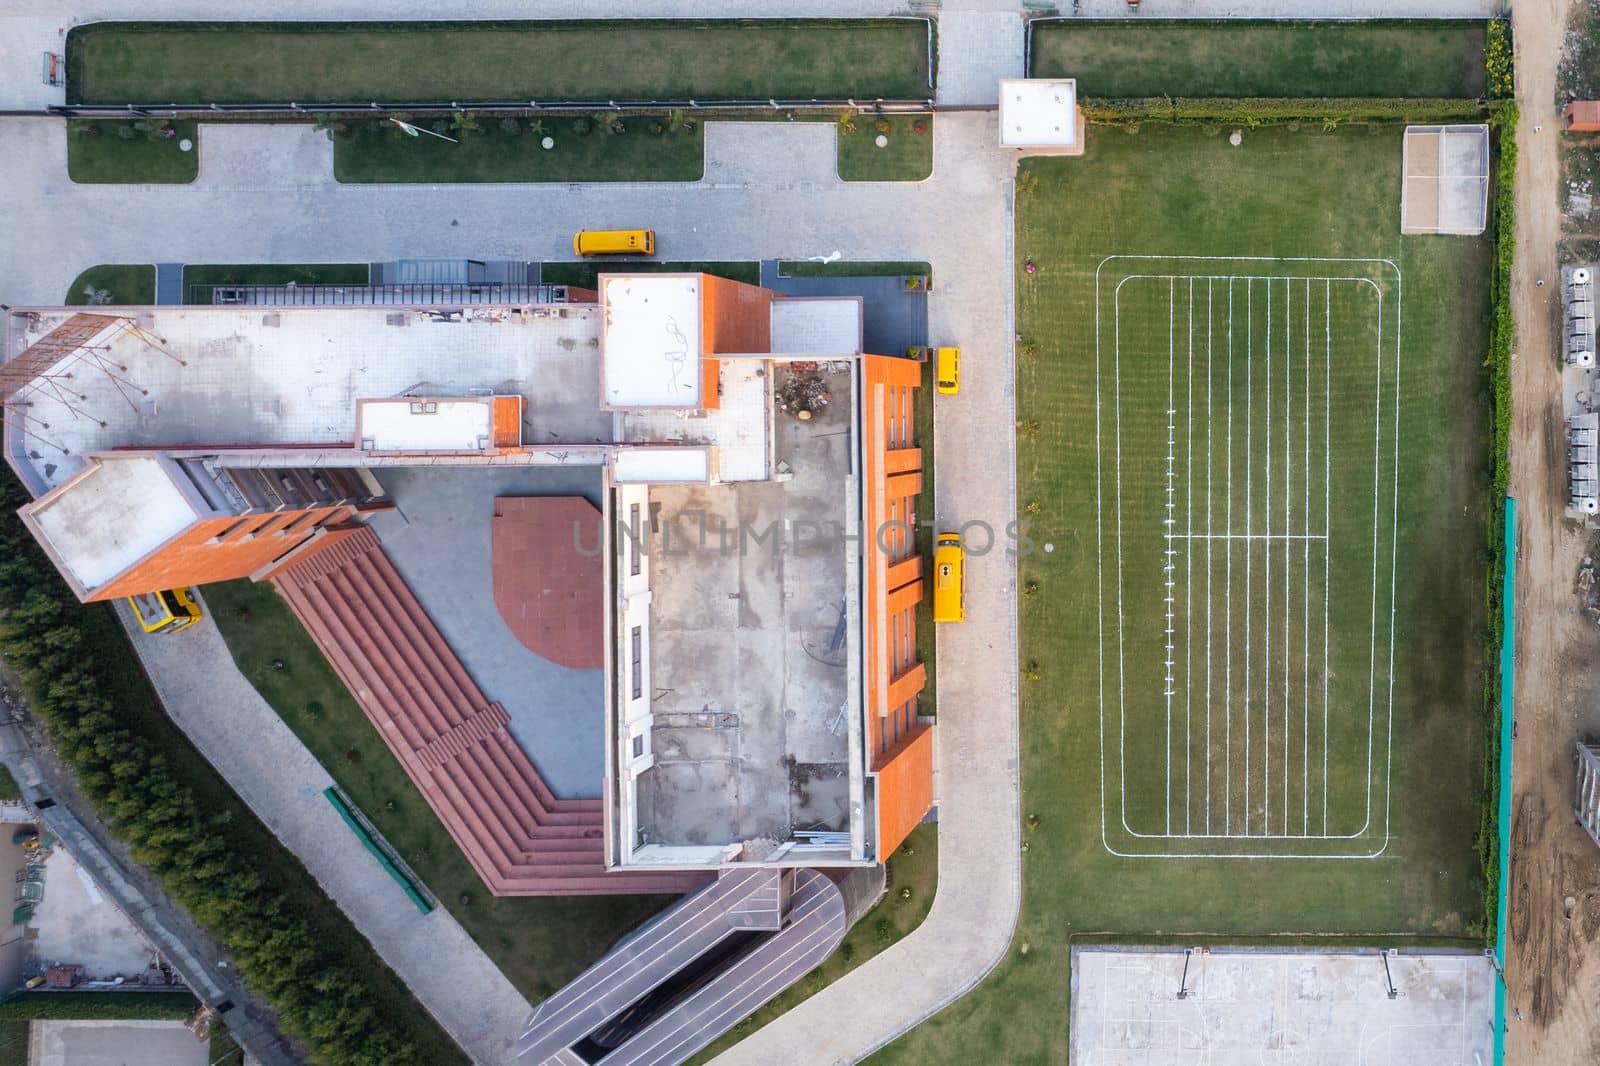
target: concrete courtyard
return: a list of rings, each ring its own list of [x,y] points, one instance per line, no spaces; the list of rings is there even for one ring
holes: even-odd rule
[[[1118,1066],[1207,1063],[1211,1066],[1256,1066],[1263,1063],[1294,1063],[1300,1066],[1486,1066],[1493,1061],[1495,975],[1491,961],[1482,955],[1401,954],[1385,957],[1377,951],[1345,952],[1219,950],[1189,955],[1181,948],[1157,949],[1075,949],[1071,961],[1072,1062],[1077,1066]],[[1388,998],[1391,978],[1397,996]]]
[[[208,1066],[208,1044],[198,1040],[184,1028],[182,1021],[34,1021],[28,1066]]]

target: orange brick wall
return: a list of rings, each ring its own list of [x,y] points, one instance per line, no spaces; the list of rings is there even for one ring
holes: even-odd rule
[[[90,594],[89,600],[106,600],[190,585],[198,585],[246,577],[297,546],[314,532],[319,522],[337,520],[355,512],[347,504],[330,507],[201,520],[113,580]],[[294,524],[293,531],[275,535],[273,530],[283,530]],[[295,524],[303,516],[307,520]]]
[[[925,667],[916,661],[916,609],[924,594],[920,561],[915,555],[916,499],[922,487],[921,452],[914,438],[913,397],[922,380],[922,364],[905,359],[868,355],[863,359],[863,480],[866,487],[863,546],[866,557],[865,606],[865,670],[868,723],[867,737],[873,774],[877,774],[878,856],[884,859],[922,818],[932,804],[932,730],[917,724],[917,698],[925,683]]]

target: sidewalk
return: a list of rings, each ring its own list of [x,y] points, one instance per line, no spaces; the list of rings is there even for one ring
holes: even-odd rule
[[[359,845],[321,791],[333,783],[326,771],[238,670],[213,621],[207,617],[175,639],[152,638],[138,630],[125,604],[117,610],[168,714],[277,837],[298,858],[424,1006],[477,1063],[504,1063],[531,1006],[443,907],[422,917],[397,883]]]

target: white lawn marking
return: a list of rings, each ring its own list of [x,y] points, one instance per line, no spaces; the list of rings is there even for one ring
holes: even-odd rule
[[[1328,521],[1331,516],[1331,409],[1325,419],[1324,532],[1293,533],[1293,485],[1292,484],[1294,434],[1291,426],[1293,414],[1292,319],[1292,280],[1304,280],[1306,282],[1306,305],[1303,314],[1306,329],[1304,379],[1307,384],[1303,408],[1306,424],[1305,455],[1308,469],[1310,461],[1310,332],[1311,281],[1323,281],[1325,298],[1325,409],[1331,403],[1331,302],[1333,281],[1358,282],[1371,286],[1379,299],[1378,373],[1382,372],[1382,334],[1383,291],[1370,278],[1322,275],[1286,278],[1284,309],[1284,350],[1280,353],[1285,375],[1284,414],[1286,420],[1282,484],[1285,499],[1283,532],[1271,533],[1271,505],[1270,491],[1263,497],[1268,533],[1251,533],[1248,522],[1241,533],[1234,533],[1231,520],[1232,405],[1229,406],[1229,423],[1226,443],[1228,493],[1226,531],[1220,535],[1213,528],[1214,515],[1210,512],[1214,479],[1211,440],[1216,429],[1211,418],[1214,302],[1212,301],[1215,280],[1227,280],[1229,284],[1229,314],[1228,314],[1229,366],[1232,366],[1232,281],[1240,280],[1246,283],[1247,322],[1251,322],[1252,280],[1264,281],[1270,305],[1271,282],[1281,276],[1244,276],[1235,274],[1128,275],[1116,285],[1119,298],[1122,285],[1135,277],[1156,278],[1169,281],[1169,452],[1167,469],[1168,521],[1166,527],[1165,597],[1168,609],[1167,650],[1168,723],[1167,724],[1166,819],[1169,838],[1235,839],[1242,836],[1301,840],[1349,840],[1364,835],[1372,825],[1376,711],[1376,555],[1374,557],[1374,612],[1372,616],[1373,629],[1369,632],[1369,735],[1367,756],[1367,820],[1360,831],[1350,834],[1327,834],[1328,793],[1331,791],[1327,773],[1328,728],[1327,661],[1329,652],[1328,612],[1329,614],[1328,574],[1331,552],[1327,543]],[[1171,697],[1176,694],[1174,669],[1176,662],[1176,541],[1205,540],[1207,544],[1205,605],[1207,650],[1206,694],[1207,714],[1206,753],[1211,752],[1211,667],[1213,621],[1211,616],[1211,540],[1223,538],[1225,571],[1228,578],[1225,599],[1225,687],[1231,704],[1231,548],[1233,539],[1263,539],[1265,564],[1270,582],[1271,539],[1285,540],[1284,575],[1285,629],[1282,643],[1284,644],[1284,834],[1272,833],[1270,820],[1270,724],[1271,724],[1270,673],[1273,665],[1269,649],[1263,658],[1266,665],[1263,725],[1267,731],[1263,749],[1263,778],[1264,823],[1260,834],[1249,833],[1246,798],[1245,826],[1236,834],[1231,823],[1231,706],[1226,706],[1225,776],[1226,775],[1224,833],[1212,834],[1210,804],[1211,803],[1211,758],[1205,764],[1207,808],[1204,834],[1192,833],[1192,767],[1189,764],[1194,757],[1192,675],[1193,641],[1193,550],[1186,550],[1183,572],[1185,579],[1184,668],[1185,667],[1185,782],[1184,781],[1185,824],[1183,833],[1171,832]],[[1309,688],[1302,694],[1302,832],[1291,835],[1289,832],[1288,799],[1293,766],[1288,759],[1292,715],[1292,688],[1289,675],[1292,664],[1292,633],[1293,586],[1292,586],[1292,564],[1294,560],[1290,540],[1301,540],[1301,562],[1310,572],[1311,540],[1324,540],[1324,730],[1323,731],[1323,834],[1313,835],[1309,831]],[[1207,376],[1206,413],[1209,416],[1206,435],[1205,531],[1197,531],[1194,526],[1193,389],[1193,301],[1196,277],[1206,277],[1208,307],[1207,307]],[[1185,412],[1186,461],[1185,462],[1184,532],[1177,532],[1175,479],[1176,479],[1176,403],[1175,403],[1176,359],[1175,306],[1176,279],[1189,280],[1189,305],[1187,309],[1185,382],[1188,409]],[[1118,404],[1114,446],[1119,450],[1115,459],[1118,479],[1116,524],[1118,533],[1118,650],[1119,704],[1126,706],[1125,675],[1122,656],[1125,610],[1123,605],[1120,428],[1120,306],[1116,309],[1113,356],[1115,372],[1114,401]],[[1114,854],[1130,854],[1112,846],[1105,830],[1106,800],[1103,779],[1105,778],[1104,745],[1105,658],[1104,658],[1104,522],[1097,526],[1097,565],[1101,574],[1102,591],[1098,628],[1102,641],[1100,651],[1101,735],[1102,735],[1102,843]],[[1280,858],[1281,857],[1363,858],[1382,852],[1387,843],[1389,813],[1387,806],[1390,798],[1388,757],[1392,755],[1392,714],[1386,716],[1384,843],[1375,852],[1330,855],[1287,855],[1279,852],[1236,855],[1235,857]],[[1251,553],[1246,551],[1246,672],[1244,689],[1246,708],[1245,789],[1248,797],[1251,740],[1248,702],[1250,698],[1250,608],[1248,597],[1253,563]],[[1123,797],[1122,827],[1133,837],[1161,838],[1163,834],[1140,833],[1127,824],[1126,714],[1119,721],[1119,747],[1121,752],[1119,791]],[[1301,591],[1305,600],[1302,611],[1303,656],[1309,681],[1310,638],[1310,595],[1313,593],[1308,582]],[[1388,699],[1392,702],[1393,631],[1396,574],[1391,567],[1389,665],[1392,670],[1386,684]],[[1101,367],[1096,363],[1096,438],[1103,440],[1104,427],[1101,399]],[[1098,450],[1096,457],[1097,503],[1104,514],[1104,456]],[[1249,515],[1254,500],[1253,471],[1249,461],[1250,448],[1246,450],[1246,507]],[[1177,852],[1132,853],[1163,855],[1168,857],[1210,857],[1228,852]],[[1264,639],[1271,641],[1271,590],[1267,593],[1268,614],[1262,623]],[[1308,519],[1311,488],[1309,477],[1304,478],[1301,491]],[[1397,551],[1397,511],[1391,515],[1391,551]],[[1246,442],[1253,440],[1253,412],[1247,401]],[[1270,406],[1273,381],[1270,370],[1265,371],[1266,403]],[[1246,357],[1248,360],[1254,351],[1253,327],[1247,328]],[[1247,362],[1246,396],[1253,395],[1253,367]],[[1096,305],[1097,351],[1101,344],[1101,306]],[[1398,439],[1395,448],[1395,506],[1398,506]],[[1273,431],[1268,418],[1266,464],[1272,461],[1270,434]],[[1376,400],[1379,419],[1383,411],[1381,385],[1376,390],[1379,399]],[[1374,552],[1376,552],[1377,496],[1374,496]],[[1389,399],[1395,406],[1395,432],[1398,434],[1398,396]],[[1270,358],[1271,330],[1266,331],[1266,358]],[[1379,481],[1379,469],[1376,465],[1379,445],[1375,445],[1375,487]],[[1204,257],[1110,257],[1156,259],[1204,258]],[[1399,344],[1398,330],[1394,332],[1397,361]],[[1398,269],[1392,263],[1384,263],[1394,270],[1398,279]],[[1399,304],[1396,311],[1398,321]]]

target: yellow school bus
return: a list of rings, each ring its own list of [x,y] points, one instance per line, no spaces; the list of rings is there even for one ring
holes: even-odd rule
[[[147,633],[176,633],[196,623],[202,616],[201,609],[186,588],[182,588],[127,597],[142,628]]]
[[[939,347],[936,352],[935,368],[936,374],[936,389],[939,394],[953,395],[959,393],[959,373],[960,351],[955,347]]]
[[[640,255],[653,256],[655,252],[655,235],[652,229],[634,229],[630,230],[580,231],[574,236],[573,249],[575,254],[582,257],[609,255]]]
[[[933,618],[935,622],[962,622],[965,617],[964,582],[964,552],[959,534],[948,532],[937,535],[934,562],[934,585]]]

